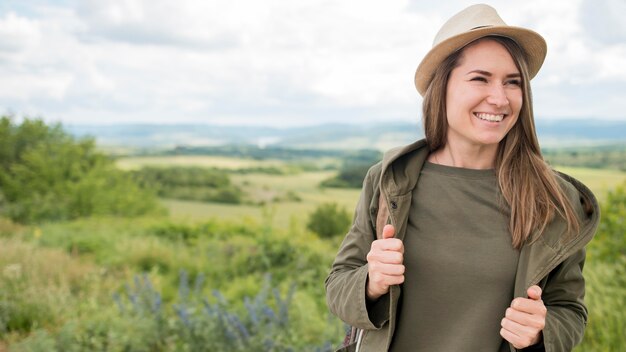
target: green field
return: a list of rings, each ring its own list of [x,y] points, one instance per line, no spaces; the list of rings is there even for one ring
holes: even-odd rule
[[[249,158],[202,156],[113,157],[95,152],[93,141],[76,142],[40,121],[25,120],[19,127],[4,117],[0,131],[2,171],[0,179],[0,352],[66,352],[275,351],[332,352],[344,337],[345,325],[330,314],[325,301],[324,282],[348,226],[360,189],[319,188],[321,182],[329,179],[339,185],[358,185],[365,166],[371,164],[380,154],[283,150],[227,151],[228,155],[253,155]],[[626,173],[610,169],[559,168],[584,182],[597,194],[603,211],[597,234],[588,246],[585,266],[586,298],[590,313],[584,341],[575,351],[595,352],[623,351],[626,328],[626,193]],[[334,205],[317,207],[332,201],[348,211],[337,211]],[[563,165],[598,166],[594,164],[570,163],[563,160]],[[119,170],[138,170],[145,166],[159,166],[128,173]],[[585,155],[585,163],[597,157]],[[601,165],[622,165],[617,161]],[[312,226],[306,226],[312,213]]]
[[[282,175],[271,175],[258,173],[246,174],[234,174],[230,177],[234,183],[242,187],[252,199],[266,204],[263,206],[246,204],[237,205],[164,199],[163,202],[169,210],[171,216],[175,219],[196,221],[210,219],[221,219],[236,221],[243,218],[259,219],[269,214],[273,219],[274,225],[285,228],[293,221],[302,224],[317,205],[327,202],[335,202],[352,212],[357,202],[360,190],[354,189],[320,188],[318,183],[334,175],[334,171],[316,171]],[[285,161],[261,161],[246,159],[219,157],[204,157],[174,156],[170,157],[120,159],[118,166],[131,169],[147,165],[176,166],[194,166],[236,169],[250,167],[285,166]],[[599,200],[603,200],[607,191],[626,181],[626,173],[618,170],[562,167],[556,167],[557,170],[564,172],[580,180],[594,192]],[[272,198],[286,194],[290,190],[302,199],[298,202],[272,202]]]
[[[321,181],[332,176],[334,172],[304,172],[291,175],[273,175],[261,174],[233,175],[232,179],[234,183],[239,185],[256,199],[269,201],[263,206],[255,205],[234,205],[215,203],[198,202],[167,199],[162,200],[169,210],[172,218],[182,220],[195,220],[218,219],[234,221],[247,217],[258,220],[265,216],[272,216],[274,226],[286,228],[294,221],[299,224],[303,224],[318,204],[328,202],[334,202],[352,212],[358,199],[360,190],[354,189],[318,188]],[[294,192],[302,201],[274,202],[270,201],[275,196],[279,196],[289,191]]]
[[[277,160],[260,160],[226,157],[197,155],[199,156],[187,156],[157,156],[133,157],[121,158],[116,161],[117,166],[124,170],[134,170],[146,166],[158,166],[162,167],[183,166],[191,166],[208,167],[224,169],[236,169],[260,167],[284,166],[284,162]]]
[[[618,170],[582,168],[562,167],[557,166],[556,169],[574,177],[582,182],[593,191],[596,196],[600,201],[604,199],[607,192],[619,184],[623,184],[626,180],[626,173]]]

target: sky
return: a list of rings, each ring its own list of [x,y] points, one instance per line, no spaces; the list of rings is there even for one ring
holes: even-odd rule
[[[469,1],[361,0],[106,0],[1,0],[0,8],[0,113],[23,117],[41,117],[48,121],[69,124],[158,123],[213,123],[231,125],[302,126],[333,122],[350,123],[394,121],[418,121],[420,114],[421,98],[413,86],[414,71],[431,46],[435,34],[448,18],[474,2]],[[532,82],[535,114],[538,119],[561,119],[566,118],[626,120],[626,23],[622,18],[626,10],[626,2],[622,0],[489,1],[508,24],[530,28],[542,34],[548,43],[548,53],[543,68]]]

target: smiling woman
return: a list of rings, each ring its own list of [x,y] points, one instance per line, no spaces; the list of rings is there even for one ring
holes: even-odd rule
[[[485,5],[474,5],[458,13],[445,23],[437,35],[433,47],[419,64],[415,77],[417,91],[424,96],[423,109],[425,139],[386,153],[382,162],[371,168],[366,176],[353,225],[344,240],[326,282],[327,301],[331,310],[343,320],[356,328],[346,341],[345,351],[514,351],[527,348],[534,351],[569,351],[581,341],[587,320],[587,309],[583,301],[585,287],[582,270],[585,259],[585,246],[595,233],[599,218],[597,202],[589,189],[577,180],[552,170],[543,159],[535,131],[530,82],[540,68],[546,55],[546,43],[540,35],[531,30],[507,25],[492,7]]]
[[[498,143],[502,140],[517,121],[522,104],[522,92],[519,72],[507,49],[494,39],[481,39],[466,47],[458,57],[456,66],[450,74],[446,95],[448,133],[446,142],[450,147],[433,154],[433,158],[454,165],[476,168],[490,168],[495,158]],[[458,156],[451,154],[452,150],[458,148],[476,152],[476,157],[456,160]],[[476,165],[462,165],[471,162]]]

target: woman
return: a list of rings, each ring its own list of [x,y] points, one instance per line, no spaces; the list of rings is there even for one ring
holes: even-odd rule
[[[529,81],[538,72],[547,53],[543,37],[531,30],[506,25],[494,9],[486,5],[474,5],[462,11],[446,22],[437,35],[433,47],[419,65],[415,77],[416,88],[423,97],[423,119],[426,138],[410,145],[387,152],[382,162],[372,167],[366,177],[352,227],[343,242],[326,282],[327,300],[330,310],[348,324],[359,329],[354,342],[343,350],[374,351],[512,351],[518,350],[569,351],[582,340],[587,317],[582,270],[585,257],[584,247],[593,237],[600,216],[594,195],[583,185],[570,177],[551,170],[542,158],[535,131]]]

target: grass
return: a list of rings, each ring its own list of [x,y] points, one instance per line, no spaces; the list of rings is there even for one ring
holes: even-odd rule
[[[230,224],[223,221],[194,224],[153,217],[128,219],[118,218],[92,218],[60,223],[43,224],[37,227],[20,228],[8,222],[4,223],[4,229],[17,228],[17,233],[0,235],[0,351],[6,350],[8,343],[14,351],[100,350],[115,351],[180,350],[170,345],[178,340],[165,340],[166,348],[149,349],[154,330],[149,320],[134,321],[134,317],[120,316],[113,301],[114,293],[124,295],[128,290],[125,283],[132,282],[135,275],[144,273],[160,296],[159,300],[169,308],[162,310],[170,327],[173,311],[179,305],[179,278],[182,270],[193,281],[202,275],[205,284],[197,295],[211,298],[211,289],[219,289],[232,303],[231,309],[243,308],[244,297],[252,297],[258,293],[263,277],[269,272],[281,293],[296,284],[298,301],[292,307],[298,345],[319,345],[323,339],[340,340],[342,325],[335,319],[330,320],[324,304],[322,283],[336,246],[334,242],[324,241],[300,228],[293,231],[274,230],[265,223],[239,221]],[[185,336],[174,334],[169,337],[179,339]]]
[[[317,171],[283,175],[254,174],[232,175],[232,181],[243,188],[250,197],[258,201],[263,201],[267,204],[266,208],[255,205],[229,205],[223,204],[173,200],[168,199],[163,201],[173,218],[185,220],[225,219],[235,221],[242,218],[260,219],[268,209],[274,218],[274,225],[281,228],[287,228],[294,221],[301,224],[305,223],[309,215],[320,203],[335,202],[352,213],[360,193],[360,189],[351,189],[323,188],[318,187],[320,182],[334,175],[334,171]],[[558,170],[566,173],[578,179],[588,186],[596,195],[599,200],[603,200],[607,191],[626,180],[626,173],[615,170],[603,170],[584,168],[557,167]],[[271,202],[272,196],[279,196],[289,191],[294,192],[301,198],[301,202]]]
[[[189,166],[212,167],[223,169],[229,169],[233,170],[237,169],[259,167],[270,167],[274,166],[278,167],[286,165],[283,161],[277,160],[259,160],[239,158],[215,156],[159,156],[127,157],[121,158],[116,161],[116,165],[121,169],[126,170],[134,170],[146,166],[160,166],[164,167],[179,166]]]
[[[273,225],[283,229],[288,228],[294,221],[303,225],[307,220],[310,213],[321,203],[334,202],[352,212],[357,202],[360,190],[356,189],[318,188],[321,181],[332,176],[334,172],[326,171],[318,171],[284,175],[250,174],[232,176],[232,181],[243,188],[250,197],[258,201],[265,200],[266,206],[252,205],[234,205],[165,199],[163,202],[174,219],[197,221],[197,220],[218,219],[233,221],[244,218],[249,218],[259,220],[268,213],[273,219]],[[271,197],[282,195],[290,191],[294,192],[301,200],[297,201],[289,201],[271,202]]]
[[[4,344],[26,341],[24,346],[40,341],[43,347],[54,336],[62,333],[72,337],[117,336],[115,341],[146,347],[150,341],[142,331],[147,328],[117,314],[110,294],[123,291],[124,283],[131,281],[134,274],[146,273],[167,304],[176,303],[179,271],[184,269],[192,278],[204,273],[209,287],[218,288],[237,306],[247,297],[257,294],[263,273],[270,271],[283,290],[291,283],[296,282],[298,289],[294,303],[293,323],[302,328],[297,330],[308,343],[329,339],[341,339],[341,333],[335,331],[337,320],[328,320],[323,297],[323,280],[341,238],[322,240],[304,230],[307,217],[319,203],[335,202],[352,212],[361,190],[355,189],[320,189],[318,183],[333,175],[329,170],[278,175],[257,174],[233,175],[232,180],[260,200],[268,191],[277,194],[294,191],[302,201],[268,203],[264,206],[252,205],[231,205],[163,200],[170,210],[169,218],[95,218],[25,227],[0,218],[0,294],[1,312],[9,312],[13,317],[11,331],[0,338],[0,351],[4,351]],[[587,297],[590,315],[585,342],[576,351],[618,351],[626,320],[623,313],[626,306],[623,280],[616,279],[624,276],[624,265],[608,263],[589,258],[585,271],[589,289]],[[558,168],[586,183],[603,200],[607,190],[626,180],[626,174],[618,171],[577,168]],[[7,317],[0,316],[0,323],[7,324]],[[88,327],[73,329],[71,324]],[[139,330],[126,332],[137,325]],[[210,297],[210,292],[206,290],[201,293]],[[206,223],[198,222],[215,219]]]
[[[584,269],[587,290],[585,299],[589,312],[588,324],[582,344],[575,349],[576,352],[588,352],[623,351],[624,345],[624,336],[626,336],[626,258],[622,257],[616,262],[610,263],[600,260],[588,260]]]
[[[556,169],[569,175],[574,177],[582,182],[593,191],[596,196],[600,201],[604,199],[607,192],[626,181],[626,173],[618,170],[567,167],[557,166]]]
[[[73,319],[80,319],[101,309],[98,302],[108,298],[111,291],[117,287],[117,278],[104,271],[87,258],[76,257],[59,248],[42,248],[34,242],[28,242],[18,238],[0,238],[0,288],[0,339],[7,343],[18,340],[33,330],[44,327],[53,327]]]

